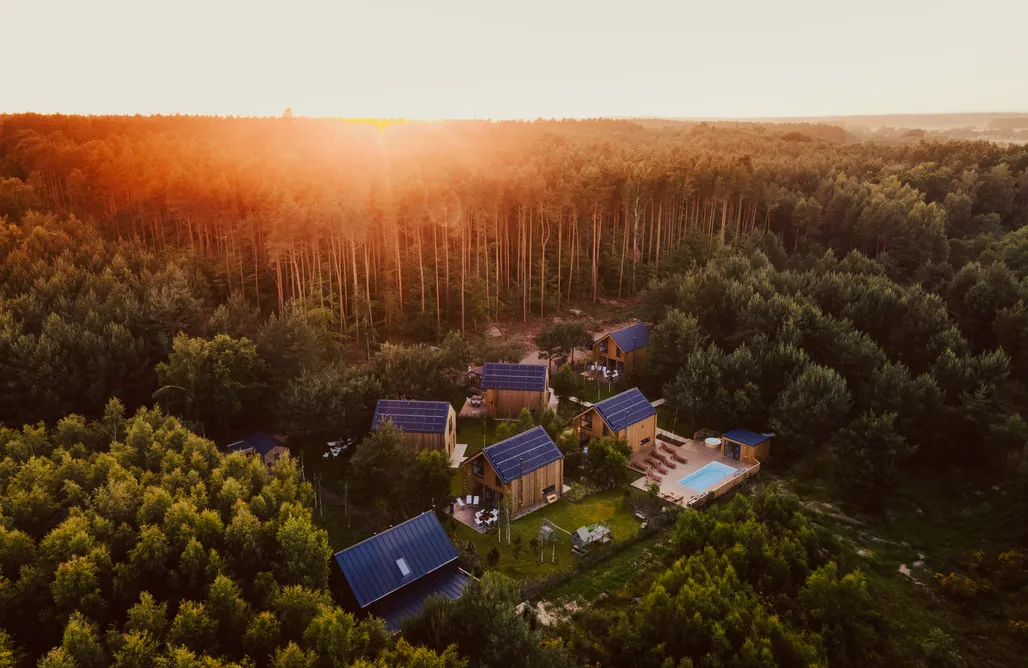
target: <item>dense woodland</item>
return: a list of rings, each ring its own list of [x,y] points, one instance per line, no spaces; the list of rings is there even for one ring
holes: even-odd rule
[[[23,116],[0,116],[0,422],[0,650],[0,665],[88,668],[205,663],[307,668],[352,665],[524,665],[781,666],[964,665],[961,654],[993,660],[1028,640],[1025,552],[1028,529],[1028,149],[977,142],[861,142],[831,126],[594,121],[517,123],[387,123],[297,119]],[[492,324],[571,316],[571,308],[636,314],[654,325],[652,353],[639,384],[684,426],[775,430],[774,471],[875,518],[906,490],[953,479],[1001,490],[1002,546],[965,569],[950,561],[930,594],[995,620],[997,654],[979,653],[968,639],[911,630],[880,607],[888,603],[845,548],[805,519],[799,499],[774,487],[683,517],[668,534],[662,570],[621,599],[583,610],[553,630],[513,613],[519,585],[489,572],[460,603],[431,606],[398,640],[336,608],[326,591],[328,539],[311,516],[312,491],[288,464],[270,473],[238,456],[225,457],[196,433],[221,437],[262,426],[303,439],[365,432],[377,397],[458,399],[471,361],[520,360],[523,346],[476,336]],[[408,454],[388,431],[361,444],[349,465],[354,503],[383,527],[422,509],[448,490],[444,460]],[[584,455],[559,434],[574,408],[564,403],[545,423],[568,457],[569,472],[604,487],[622,482],[624,453],[612,442]],[[553,353],[583,334],[575,324],[543,330],[536,343]],[[553,385],[562,399],[576,391],[575,373],[554,370]],[[402,479],[388,475],[396,461],[404,461]]]

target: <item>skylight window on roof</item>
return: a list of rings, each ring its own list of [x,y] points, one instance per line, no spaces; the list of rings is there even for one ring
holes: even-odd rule
[[[396,563],[403,577],[410,575],[411,571],[404,558],[400,557],[402,558],[397,559]]]

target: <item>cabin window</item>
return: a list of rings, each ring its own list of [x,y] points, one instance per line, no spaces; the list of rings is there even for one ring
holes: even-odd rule
[[[591,431],[592,429],[592,414],[588,413],[583,415],[581,421],[581,425],[583,429]]]
[[[484,466],[483,459],[480,457],[472,462],[472,471],[475,476],[480,477],[484,477]]]
[[[551,494],[555,492],[555,485],[551,485],[545,488],[544,487],[543,494],[545,496]]]
[[[402,576],[405,577],[411,574],[411,571],[404,558],[400,557],[402,558],[397,559],[396,563],[400,571]]]
[[[454,430],[454,423],[452,418],[449,419],[449,423],[448,430],[452,433]]]
[[[606,339],[605,339],[599,343],[599,353],[606,355],[608,352],[608,343]]]
[[[649,443],[651,439],[649,438],[651,437],[645,437],[647,438],[643,438],[640,442],[641,445],[645,445]]]
[[[603,435],[605,436],[609,436],[610,432],[608,426],[604,423],[603,430]]]

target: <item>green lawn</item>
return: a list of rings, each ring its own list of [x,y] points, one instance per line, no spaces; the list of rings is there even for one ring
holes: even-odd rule
[[[499,440],[496,434],[497,421],[492,419],[468,418],[458,418],[456,442],[468,445],[465,456],[470,457],[486,447],[495,443]]]
[[[538,510],[514,522],[511,527],[511,541],[520,536],[523,542],[523,551],[516,561],[513,555],[512,545],[499,541],[497,534],[481,534],[458,522],[454,522],[456,538],[472,541],[482,556],[484,568],[486,555],[494,547],[499,548],[500,560],[495,569],[510,576],[523,580],[538,579],[572,567],[576,564],[577,557],[570,554],[570,537],[562,532],[558,537],[555,563],[551,563],[552,550],[547,552],[544,563],[540,563],[538,556],[530,554],[529,541],[537,536],[545,518],[571,533],[582,526],[604,521],[610,527],[615,540],[626,539],[636,534],[640,523],[625,506],[622,491],[615,489],[595,494],[575,503],[570,503],[563,499]]]
[[[631,388],[633,385],[627,385],[623,382],[619,383],[609,383],[605,381],[586,380],[586,388],[582,395],[577,398],[592,403],[596,403]]]

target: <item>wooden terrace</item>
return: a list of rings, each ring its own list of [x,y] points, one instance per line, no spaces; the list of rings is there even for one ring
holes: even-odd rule
[[[759,464],[750,466],[735,459],[723,456],[719,448],[707,447],[703,441],[677,435],[658,428],[656,444],[632,456],[631,467],[647,474],[632,483],[633,487],[644,490],[649,482],[659,482],[661,495],[664,500],[685,507],[701,506],[705,501],[723,494],[760,470]],[[736,470],[736,474],[723,480],[709,490],[697,490],[681,485],[678,481],[699,470],[711,462],[718,462]],[[708,492],[714,495],[707,497]]]

